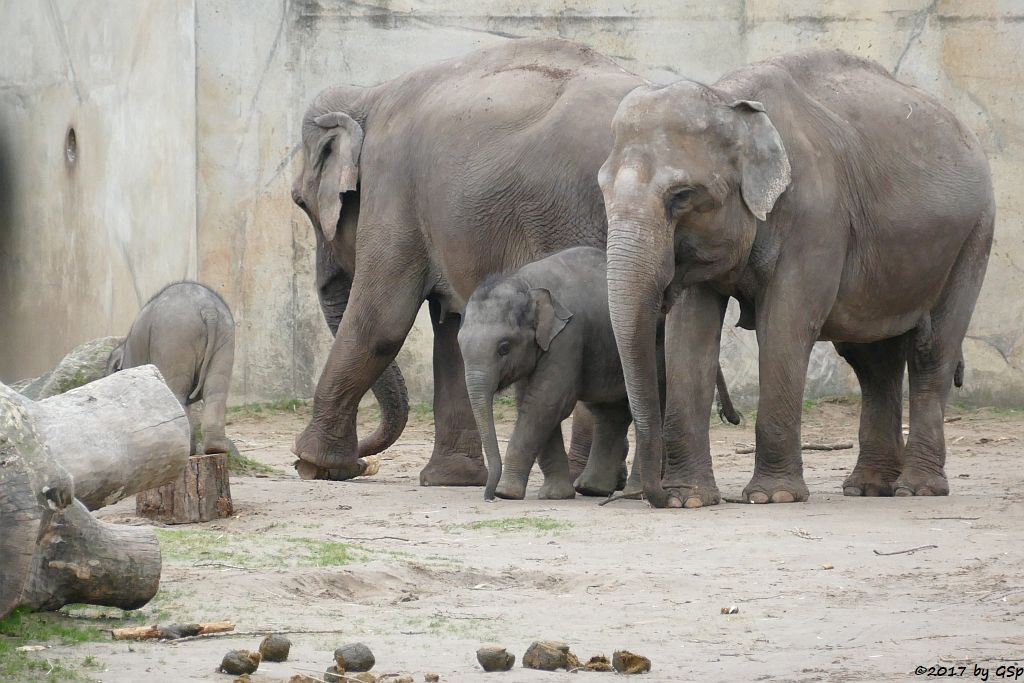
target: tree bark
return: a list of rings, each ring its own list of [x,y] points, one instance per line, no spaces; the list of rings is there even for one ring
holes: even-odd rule
[[[88,602],[132,608],[144,604],[156,593],[160,572],[159,544],[150,528],[112,526],[95,520],[76,496],[97,507],[177,477],[189,454],[189,430],[186,415],[154,366],[143,366],[117,374],[50,400],[35,403],[0,383],[0,619],[20,604],[39,609],[53,609],[69,602]]]
[[[136,497],[136,511],[138,515],[169,524],[204,522],[229,516],[233,513],[226,453],[192,456],[181,474],[175,481],[160,487],[139,493]]]

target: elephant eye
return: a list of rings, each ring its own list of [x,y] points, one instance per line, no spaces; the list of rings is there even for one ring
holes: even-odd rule
[[[686,208],[690,201],[694,195],[694,189],[690,187],[680,187],[673,190],[669,193],[667,205],[671,213]]]
[[[505,339],[504,341],[500,342],[497,348],[497,352],[499,356],[503,356],[508,355],[511,349],[511,343]]]

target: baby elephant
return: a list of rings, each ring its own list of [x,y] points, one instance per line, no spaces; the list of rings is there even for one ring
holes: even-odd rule
[[[458,339],[464,359],[467,388],[484,445],[489,474],[484,498],[523,499],[533,461],[538,460],[544,476],[539,498],[572,498],[575,490],[590,495],[608,495],[617,488],[627,432],[632,418],[608,308],[604,251],[587,246],[568,249],[527,265],[511,275],[486,281],[475,291],[468,302]],[[571,482],[560,423],[570,415],[577,401],[582,401],[594,415],[595,427],[589,460],[575,483]],[[493,393],[515,384],[518,416],[508,447],[503,470],[493,419]],[[726,414],[735,421],[719,370],[719,387]],[[635,466],[627,490],[639,487]]]
[[[151,363],[159,369],[170,389],[185,408],[192,431],[192,452],[197,454],[197,422],[193,413],[193,403],[203,400],[201,424],[203,437],[202,454],[228,452],[230,444],[225,435],[225,412],[233,364],[235,323],[227,305],[216,292],[198,282],[184,281],[168,285],[149,300],[139,313],[124,342],[112,351],[107,362],[108,374],[127,368]]]

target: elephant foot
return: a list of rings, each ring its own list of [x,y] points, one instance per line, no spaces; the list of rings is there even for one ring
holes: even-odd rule
[[[743,491],[743,496],[748,502],[756,504],[804,502],[809,498],[809,491],[801,475],[791,475],[787,477],[771,477],[754,473],[755,474]]]
[[[715,484],[711,482],[706,484],[696,484],[681,486],[667,486],[668,498],[667,507],[674,508],[685,508],[690,509],[716,505],[721,502],[721,495]]]
[[[899,473],[887,468],[877,468],[857,466],[843,483],[843,492],[845,496],[862,497],[885,497],[894,495],[894,484]]]
[[[909,467],[904,469],[894,485],[894,495],[902,497],[917,496],[949,496],[949,488],[948,481],[943,471],[937,474]]]
[[[601,471],[593,471],[585,469],[575,480],[573,485],[576,492],[585,496],[596,496],[605,497],[625,487],[626,479],[623,465],[622,469],[611,472],[607,470]]]
[[[217,437],[209,437],[204,439],[203,444],[203,451],[205,454],[230,453],[232,449],[232,443],[224,436]]]
[[[553,478],[547,477],[539,489],[538,498],[552,500],[571,499],[575,497],[576,492],[568,478]]]
[[[351,466],[339,468],[323,468],[300,459],[295,462],[294,466],[301,479],[308,480],[319,480],[346,481],[361,476],[371,476],[379,472],[380,461],[378,456],[369,456],[365,458],[358,458]]]
[[[502,476],[495,490],[495,495],[499,498],[511,500],[521,500],[525,498],[527,482],[525,478],[521,481],[510,477]]]
[[[341,470],[352,473],[356,468],[357,460],[357,441],[354,433],[341,438],[330,435],[321,430],[315,422],[310,422],[302,433],[296,437],[292,451],[298,458],[317,467],[327,470]],[[360,474],[352,474],[349,479]]]
[[[471,457],[461,453],[449,452],[442,454],[435,453],[420,473],[420,486],[484,486],[487,481],[487,471],[482,457]]]

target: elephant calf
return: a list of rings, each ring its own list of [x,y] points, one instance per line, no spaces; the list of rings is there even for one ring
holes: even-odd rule
[[[617,488],[626,447],[626,436],[632,417],[608,309],[604,250],[576,246],[529,264],[509,276],[486,280],[470,297],[458,337],[464,360],[467,387],[486,455],[489,476],[484,498],[523,499],[533,461],[538,459],[545,478],[539,498],[572,498],[576,490],[586,495],[608,495]],[[587,465],[575,482],[571,482],[560,424],[571,414],[577,401],[583,402],[595,417],[594,437]],[[507,450],[507,465],[503,470],[493,419],[494,392],[516,384],[517,420]],[[719,371],[719,388],[725,414],[738,423]],[[635,466],[628,489],[641,488]]]
[[[186,409],[192,432],[192,453],[198,453],[197,422],[193,413],[193,403],[203,400],[201,423],[203,439],[202,454],[228,452],[230,444],[225,435],[225,411],[233,363],[234,345],[234,321],[228,306],[216,292],[197,282],[185,281],[169,284],[147,302],[134,322],[125,340],[111,352],[107,364],[107,374],[139,365],[152,364],[159,369],[170,389]]]

